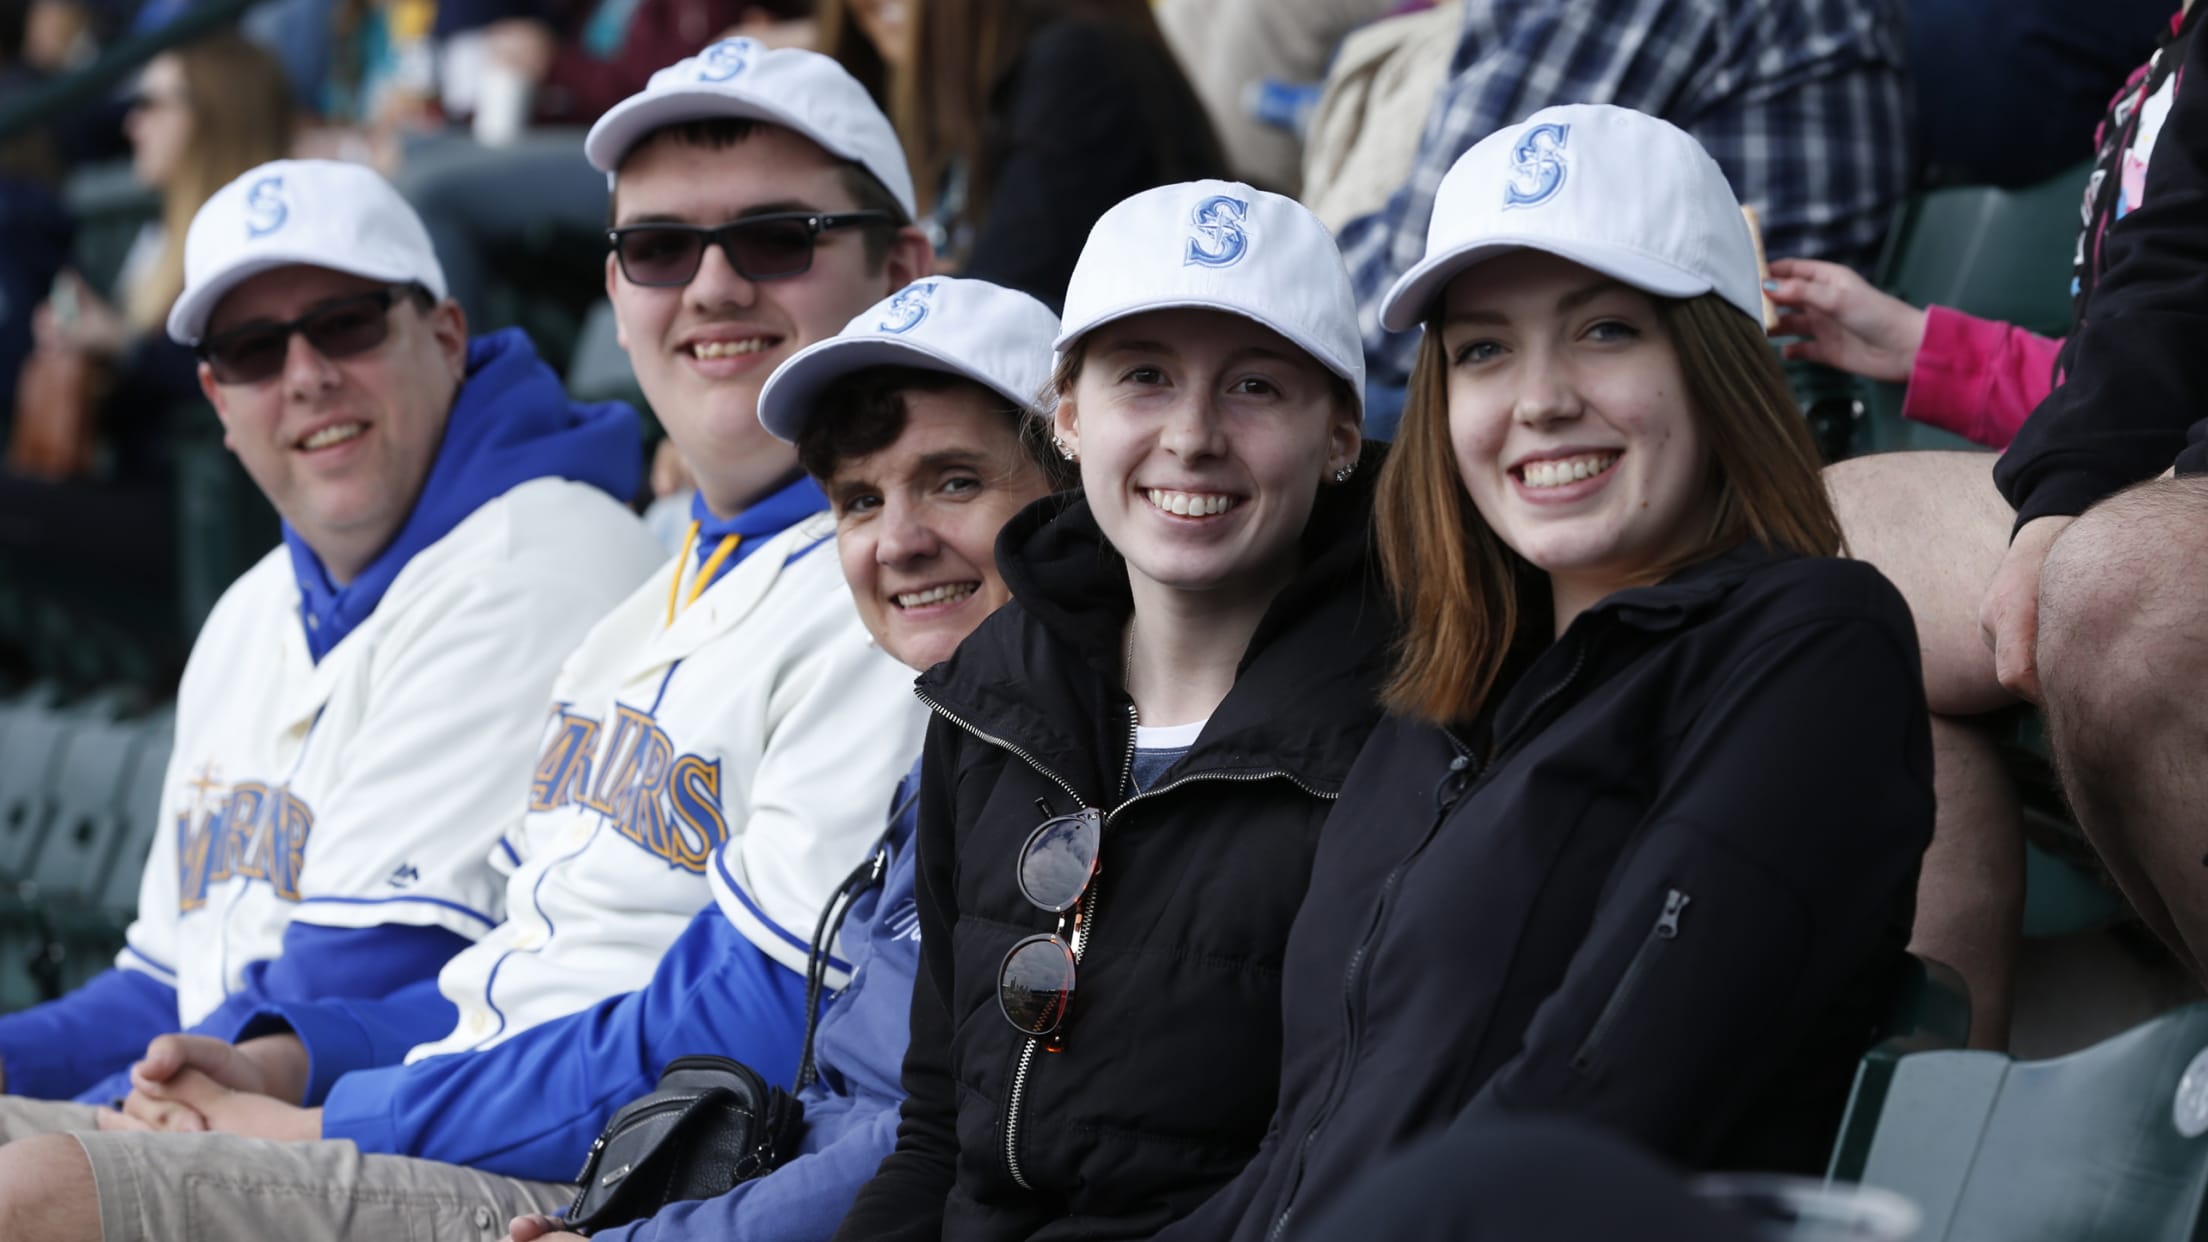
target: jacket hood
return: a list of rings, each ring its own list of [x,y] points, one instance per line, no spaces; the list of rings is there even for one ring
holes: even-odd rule
[[[1124,627],[1132,606],[1125,561],[1108,543],[1081,494],[1063,493],[1035,502],[1007,523],[997,542],[997,561],[1014,600],[978,628],[951,659],[920,677],[918,692],[932,704],[990,735],[1018,742],[1098,806],[1118,801],[1115,765],[1127,746],[1121,671]],[[1332,793],[1346,773],[1364,731],[1344,726],[1377,717],[1377,688],[1384,671],[1393,620],[1370,552],[1373,485],[1388,446],[1368,440],[1357,473],[1344,485],[1322,488],[1301,541],[1303,566],[1267,609],[1243,657],[1233,689],[1215,712],[1181,766],[1229,772],[1286,770],[1317,791]]]
[[[438,541],[487,502],[522,484],[540,478],[559,478],[594,486],[625,505],[635,495],[642,469],[640,425],[635,411],[619,403],[571,404],[557,378],[520,329],[507,329],[470,341],[464,379],[448,417],[441,445],[414,507],[391,543],[351,582],[335,585],[316,554],[287,522],[282,529],[301,594],[302,620],[310,653],[317,662],[371,614],[400,571],[417,554]]]

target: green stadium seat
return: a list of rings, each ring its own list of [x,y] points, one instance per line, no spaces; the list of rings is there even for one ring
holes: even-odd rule
[[[122,813],[126,829],[97,901],[110,924],[119,932],[135,914],[143,867],[160,829],[160,804],[174,737],[174,705],[164,707],[137,723],[142,733],[123,786]]]
[[[1872,1073],[1877,1054],[1866,1058],[1836,1148],[1833,1177],[1887,1188],[1912,1198],[1926,1215],[1917,1242],[2190,1242],[2208,1233],[2208,1002],[2184,1007],[2086,1050],[2048,1061],[2020,1062],[1991,1052],[1929,1051],[1891,1059],[1883,1076]]]
[[[189,403],[171,412],[171,432],[176,478],[179,593],[172,625],[189,643],[224,590],[280,541],[280,525],[271,505],[222,442],[222,432],[213,409],[203,403]]]
[[[12,886],[28,878],[31,867],[54,819],[54,774],[75,721],[66,713],[46,705],[31,705],[9,712],[0,722],[0,885]]]
[[[2067,332],[2071,316],[2071,261],[2079,228],[2079,206],[2090,164],[2082,164],[2039,185],[2014,192],[1987,187],[1952,187],[1915,196],[1905,204],[1888,236],[1875,283],[1914,305],[1939,304],[2052,336]],[[1853,426],[1843,452],[1850,456],[1899,450],[1976,448],[1958,436],[1901,418],[1903,385],[1861,382]]]
[[[101,894],[115,851],[128,830],[124,809],[125,785],[145,733],[132,722],[87,723],[73,730],[64,743],[55,770],[53,827],[25,876],[42,905],[90,908]]]
[[[630,359],[619,343],[617,326],[610,302],[600,300],[586,312],[566,373],[566,387],[570,395],[580,401],[626,401],[641,412],[648,411],[648,404],[634,374]]]

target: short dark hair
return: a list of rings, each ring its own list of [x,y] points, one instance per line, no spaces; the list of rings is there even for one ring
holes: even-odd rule
[[[891,219],[859,226],[870,274],[881,269],[896,233],[913,222],[905,207],[872,172],[854,161],[839,159],[839,177],[857,210],[885,212]],[[647,132],[624,152],[609,193],[608,227],[617,225],[618,169],[646,146],[664,137],[682,145],[716,150],[738,145],[768,123],[747,118],[717,117],[674,122]]]
[[[945,392],[965,388],[981,394],[1016,422],[1021,446],[1053,491],[1065,490],[1076,482],[1070,467],[1051,447],[1046,421],[1041,416],[1004,402],[1001,396],[971,380],[948,373],[907,366],[879,365],[847,373],[826,385],[812,403],[817,414],[805,421],[796,440],[799,464],[810,475],[825,483],[844,461],[878,452],[897,441],[908,420],[907,394]]]

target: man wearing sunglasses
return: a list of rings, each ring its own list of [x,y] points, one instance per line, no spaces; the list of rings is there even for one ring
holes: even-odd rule
[[[14,1097],[0,1104],[0,1137],[115,1123],[119,1114],[97,1110],[129,1094],[128,1067],[157,1035],[187,1029],[226,1034],[260,1005],[332,997],[378,998],[425,980],[497,922],[502,879],[487,861],[535,756],[534,737],[559,665],[593,618],[636,587],[658,558],[627,506],[641,467],[636,415],[621,405],[575,407],[518,330],[470,341],[419,219],[386,182],[358,165],[284,160],[251,170],[209,198],[185,238],[186,287],[167,322],[171,335],[200,353],[199,377],[232,450],[283,518],[283,542],[225,593],[200,634],[178,693],[176,737],[137,916],[116,967],[60,1001],[0,1019],[0,1074]]]
[[[645,393],[700,482],[688,547],[595,626],[563,666],[532,777],[513,788],[521,814],[500,843],[506,921],[447,964],[435,984],[383,1002],[267,1005],[235,1029],[236,1042],[182,1036],[150,1047],[124,1115],[162,1127],[306,1141],[270,1145],[211,1135],[100,1134],[0,1148],[0,1235],[51,1238],[495,1238],[510,1216],[564,1208],[579,1151],[564,1101],[619,1102],[658,1027],[603,1024],[594,1007],[663,975],[716,978],[718,1047],[772,1081],[792,1078],[807,1025],[809,946],[822,909],[874,847],[925,724],[906,669],[870,639],[841,577],[825,495],[757,416],[761,386],[779,363],[925,272],[928,245],[911,220],[911,181],[893,130],[856,81],[825,57],[732,39],[667,69],[593,128],[585,151],[613,180],[614,222],[606,275],[621,334]],[[568,1014],[576,1045],[520,1074],[505,1069],[504,1045]],[[825,986],[844,986],[848,963],[827,957]]]

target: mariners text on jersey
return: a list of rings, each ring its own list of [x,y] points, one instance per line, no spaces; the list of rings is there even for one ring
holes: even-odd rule
[[[557,712],[533,776],[529,810],[544,813],[577,804],[606,818],[617,832],[671,866],[703,876],[710,854],[728,838],[728,824],[721,805],[721,762],[694,753],[676,754],[676,744],[649,712],[616,703],[614,720],[602,753],[597,746],[604,724],[564,706]]]

